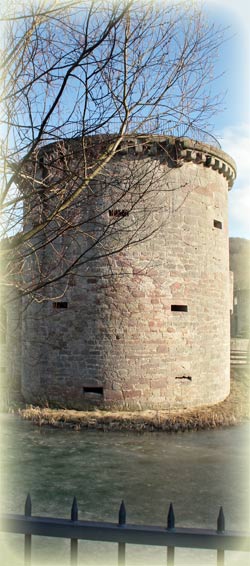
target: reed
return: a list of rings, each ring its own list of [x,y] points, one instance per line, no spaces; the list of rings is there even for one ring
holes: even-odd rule
[[[82,411],[54,408],[29,406],[18,410],[18,414],[24,419],[30,420],[38,426],[47,425],[59,428],[67,427],[77,431],[84,429],[95,429],[105,431],[159,431],[174,432],[190,430],[212,429],[219,427],[236,425],[249,419],[250,415],[249,390],[250,392],[248,373],[245,369],[241,368],[232,372],[231,381],[231,391],[227,399],[220,403],[195,409],[188,409],[180,411],[155,410],[135,411],[116,411],[100,410]]]

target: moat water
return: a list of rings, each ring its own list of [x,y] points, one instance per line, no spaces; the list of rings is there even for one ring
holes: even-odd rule
[[[73,496],[77,496],[80,520],[100,520],[116,522],[120,503],[124,498],[127,510],[127,522],[165,526],[169,503],[173,502],[177,526],[215,528],[220,504],[224,509],[227,529],[249,531],[249,504],[250,424],[246,423],[236,427],[206,431],[178,433],[109,433],[89,431],[72,431],[38,427],[11,415],[1,415],[1,509],[6,512],[23,513],[25,499],[28,491],[32,499],[32,511],[34,515],[69,517]],[[36,564],[69,564],[69,541],[34,538],[33,551],[37,558]],[[115,565],[117,557],[117,545],[98,543],[80,542],[80,551],[84,557],[83,564],[111,566]],[[144,551],[134,546],[129,548],[127,565],[148,564],[153,566],[166,563],[166,550],[147,547]],[[176,561],[177,566],[215,564],[215,553],[207,551],[193,551],[177,550]],[[21,565],[23,537],[19,535],[5,535],[7,545],[11,539],[11,548],[16,547]],[[230,558],[230,564],[247,564],[244,553],[227,553]],[[49,557],[53,553],[53,563]]]

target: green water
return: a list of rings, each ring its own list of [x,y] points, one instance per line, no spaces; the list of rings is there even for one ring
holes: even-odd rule
[[[10,415],[2,415],[1,420],[1,484],[1,508],[6,512],[22,513],[26,494],[30,492],[32,500],[32,511],[34,515],[69,517],[73,496],[77,496],[80,520],[100,520],[116,522],[121,499],[125,500],[128,522],[161,525],[165,525],[169,503],[173,501],[177,526],[191,526],[215,528],[219,507],[223,505],[227,529],[249,530],[249,486],[250,424],[219,430],[172,434],[166,433],[108,433],[88,431],[72,431],[37,427]],[[58,564],[62,564],[68,552],[68,542],[60,541],[60,551],[57,540],[48,539],[45,545],[38,536],[34,544],[43,564],[48,564],[48,555],[53,547],[57,556]],[[96,544],[93,552],[93,543],[80,542],[85,558],[83,564],[103,564],[103,543],[101,548]],[[155,564],[156,559],[165,564],[165,550],[148,549],[147,560],[140,561],[138,548],[128,564]],[[114,545],[107,544],[108,566],[115,564],[117,550]],[[192,559],[192,564],[213,564],[207,551],[206,558]],[[179,564],[188,564],[188,559],[183,557],[184,550],[179,550]]]

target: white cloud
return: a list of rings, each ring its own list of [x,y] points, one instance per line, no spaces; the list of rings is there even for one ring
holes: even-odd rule
[[[223,150],[227,152],[235,161],[237,166],[237,178],[232,189],[229,194],[229,218],[230,236],[236,236],[250,238],[250,125],[244,124],[233,127],[229,127],[224,130],[222,134],[222,144]]]
[[[229,228],[230,236],[239,237],[250,238],[250,200],[249,196],[250,192],[250,185],[248,184],[247,186],[243,186],[234,190],[234,187],[229,195]]]
[[[222,8],[230,12],[236,17],[238,18],[242,26],[247,27],[249,24],[247,16],[248,16],[250,12],[249,7],[249,0],[207,0],[208,4],[212,7],[217,7],[220,9]]]
[[[221,144],[224,151],[225,151],[235,160],[237,168],[237,187],[248,182],[250,183],[250,160],[249,156],[250,144],[250,124],[244,124],[239,126],[229,127],[223,130],[221,137]]]

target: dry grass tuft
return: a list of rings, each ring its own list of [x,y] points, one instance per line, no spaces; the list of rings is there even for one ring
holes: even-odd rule
[[[231,393],[227,399],[216,405],[180,411],[158,411],[152,410],[132,412],[126,411],[119,411],[115,412],[103,410],[82,411],[63,409],[55,409],[29,406],[18,411],[22,418],[27,419],[40,426],[45,425],[62,428],[66,427],[78,431],[82,429],[93,429],[105,431],[161,431],[174,432],[190,430],[212,429],[218,427],[235,425],[250,419],[249,388],[248,372],[243,367],[233,371],[231,382]]]

